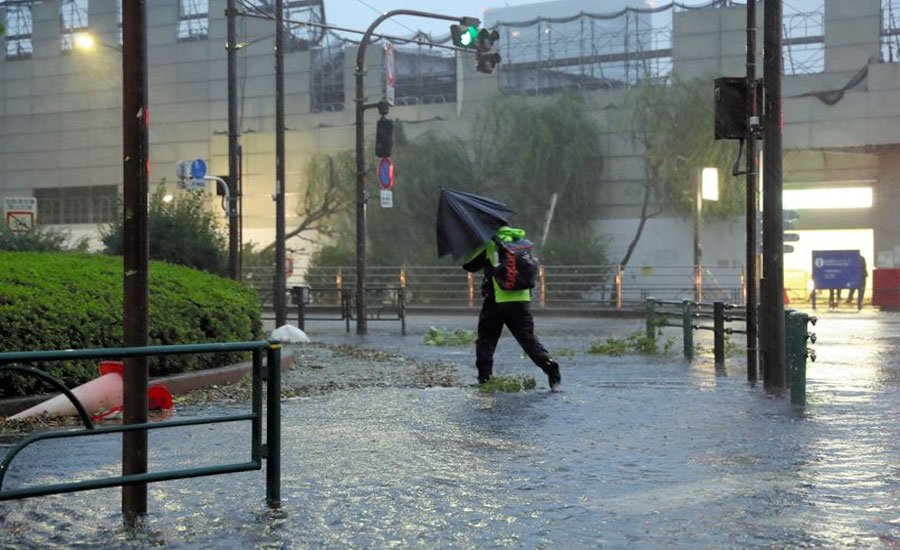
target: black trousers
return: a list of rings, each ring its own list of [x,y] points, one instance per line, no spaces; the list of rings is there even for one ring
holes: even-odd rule
[[[492,298],[486,298],[483,303],[478,322],[478,335],[476,343],[476,363],[479,381],[484,381],[491,377],[493,365],[493,355],[504,326],[506,326],[532,361],[546,373],[552,361],[548,352],[536,338],[534,334],[534,324],[529,302],[512,302],[496,303]]]

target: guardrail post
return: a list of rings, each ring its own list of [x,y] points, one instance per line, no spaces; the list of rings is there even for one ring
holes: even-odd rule
[[[257,348],[252,350],[252,376],[251,380],[252,388],[252,410],[254,417],[251,423],[251,460],[261,464],[262,455],[261,451],[262,443],[262,420],[263,416],[262,397],[262,381],[263,377],[262,350]]]
[[[683,339],[683,349],[684,357],[689,361],[693,360],[694,349],[693,336],[693,321],[694,305],[691,300],[684,299],[682,302]]]
[[[724,367],[725,359],[725,325],[724,316],[725,310],[724,303],[717,300],[714,304],[714,363],[717,368]]]
[[[338,289],[341,306],[342,315],[345,321],[345,328],[347,333],[350,333],[351,310],[352,309],[349,291],[344,289]]]
[[[335,279],[335,285],[339,292],[339,296],[338,299],[339,303],[342,303],[343,297],[343,283],[342,268],[339,267]]]
[[[621,265],[617,265],[616,268],[615,282],[616,292],[616,309],[621,311],[622,307],[622,283],[623,269]]]
[[[277,342],[271,342],[267,352],[267,369],[268,381],[267,385],[266,438],[266,493],[267,503],[270,508],[281,508],[280,488],[281,474],[281,367],[281,345]]]
[[[401,323],[401,331],[402,335],[406,335],[405,294],[405,287],[401,286],[398,290],[398,312]]]
[[[540,288],[540,299],[539,303],[541,308],[546,308],[546,280],[545,265],[539,265],[539,270],[538,272]]]
[[[647,338],[655,340],[656,338],[656,299],[653,297],[647,297],[645,306],[647,318],[646,319],[646,334]]]

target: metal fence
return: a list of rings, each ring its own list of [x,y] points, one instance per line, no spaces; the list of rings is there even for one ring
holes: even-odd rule
[[[741,267],[704,267],[698,278],[693,266],[632,266],[588,265],[547,265],[540,268],[538,281],[533,293],[533,302],[539,307],[558,309],[627,309],[640,308],[649,296],[669,300],[696,299],[698,279],[701,299],[707,301],[743,302],[744,296],[744,275]],[[455,266],[375,266],[367,268],[367,283],[370,306],[396,303],[395,288],[402,287],[405,291],[405,305],[409,308],[426,307],[443,308],[473,307],[481,303],[481,274],[470,274]],[[303,285],[319,289],[309,295],[309,306],[340,306],[340,289],[356,290],[356,270],[354,266],[309,268],[306,272],[289,276],[287,287]],[[269,267],[244,268],[245,282],[256,288],[263,304],[268,307],[272,304],[273,270]]]

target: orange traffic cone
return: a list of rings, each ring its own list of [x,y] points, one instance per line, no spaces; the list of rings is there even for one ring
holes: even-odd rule
[[[96,421],[122,409],[123,395],[123,363],[118,361],[104,361],[99,364],[100,377],[77,387],[72,392]],[[77,411],[71,401],[65,395],[61,394],[8,418],[8,420],[16,420],[44,415],[57,416],[77,415]],[[155,385],[148,389],[148,409],[172,408],[172,397],[163,385]]]

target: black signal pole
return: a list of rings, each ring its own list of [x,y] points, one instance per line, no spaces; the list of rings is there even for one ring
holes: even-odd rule
[[[758,316],[757,305],[758,301],[757,278],[757,233],[756,220],[757,216],[758,186],[756,136],[759,127],[748,120],[748,131],[745,140],[747,149],[746,170],[746,286],[747,379],[752,383],[757,381],[758,359]],[[747,116],[752,120],[759,121],[757,112],[756,37],[756,0],[747,0],[747,49],[746,53],[747,89]]]
[[[286,300],[286,278],[285,269],[286,259],[285,226],[285,133],[284,110],[284,65],[283,0],[275,0],[276,31],[275,38],[275,82],[276,104],[275,114],[276,136],[276,231],[275,242],[276,248],[274,286],[274,301],[276,321],[275,326],[279,327],[285,324],[287,319]]]
[[[373,21],[362,36],[357,52],[355,79],[356,91],[355,104],[356,148],[356,230],[356,296],[357,334],[363,335],[367,333],[366,278],[366,211],[367,193],[365,188],[366,178],[364,127],[364,113],[368,109],[377,107],[377,102],[366,105],[364,91],[365,61],[366,51],[375,30],[385,19],[400,15],[414,16],[433,19],[453,21],[474,26],[481,22],[475,18],[459,17],[413,10],[393,10],[383,14]]]
[[[783,294],[783,229],[782,196],[782,44],[781,36],[782,22],[782,0],[764,0],[764,80],[765,102],[764,131],[763,234],[763,281],[761,310],[764,331],[761,336],[764,383],[766,389],[777,393],[786,387],[785,358],[785,327]]]
[[[147,220],[148,204],[148,121],[146,13],[146,0],[135,0],[122,3],[123,65],[123,204],[124,294],[123,322],[124,344],[127,348],[146,346],[148,342],[148,273],[149,241]],[[123,424],[147,423],[148,395],[148,369],[146,357],[133,357],[124,359],[123,384]],[[147,430],[124,431],[122,442],[122,475],[141,474],[147,472]],[[122,510],[126,525],[134,526],[147,511],[147,490],[145,482],[122,486]]]

